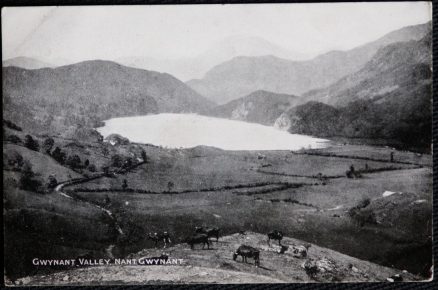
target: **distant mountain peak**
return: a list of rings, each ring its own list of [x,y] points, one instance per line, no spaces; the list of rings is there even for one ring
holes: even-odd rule
[[[346,51],[330,51],[309,60],[301,61],[295,61],[282,57],[277,54],[263,54],[256,56],[240,55],[219,64],[208,71],[202,79],[188,81],[187,84],[202,95],[221,105],[257,90],[264,90],[273,92],[300,95],[309,91],[329,86],[344,77],[353,74],[362,68],[377,52],[381,48],[392,43],[421,39],[430,29],[430,23],[406,27],[392,32],[374,41]]]
[[[41,61],[31,57],[21,56],[3,60],[2,62],[2,66],[5,67],[13,66],[22,68],[27,69],[37,69],[49,67],[53,67],[53,65],[46,62]]]

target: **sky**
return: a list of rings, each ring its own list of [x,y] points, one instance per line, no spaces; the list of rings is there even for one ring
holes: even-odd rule
[[[91,59],[106,59],[111,60],[123,57],[138,56],[166,59],[176,59],[200,55],[225,38],[237,35],[260,37],[288,50],[314,55],[336,49],[346,50],[374,40],[389,32],[405,26],[423,23],[431,20],[431,4],[427,2],[398,2],[364,3],[267,4],[209,5],[125,6],[11,7],[2,8],[2,45],[3,59],[21,56],[35,57],[44,60],[60,60],[79,61]]]

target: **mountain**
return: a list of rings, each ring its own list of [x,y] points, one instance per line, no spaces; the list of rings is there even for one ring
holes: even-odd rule
[[[282,115],[280,119],[289,132],[315,135],[320,136],[341,136],[359,138],[374,138],[391,139],[401,142],[408,148],[412,147],[419,148],[429,151],[431,142],[432,75],[431,68],[431,30],[425,37],[417,41],[400,42],[388,45],[378,50],[374,57],[357,72],[344,78],[325,89],[312,91],[302,96],[307,100],[313,100],[290,110]]]
[[[141,56],[125,57],[114,60],[123,65],[150,70],[169,73],[184,81],[196,78],[201,78],[210,69],[216,65],[229,60],[237,56],[254,56],[273,55],[286,58],[295,59],[301,59],[306,58],[306,55],[290,51],[268,41],[262,38],[250,36],[239,35],[226,38],[214,44],[201,54],[195,57],[174,59],[163,59]]]
[[[345,105],[352,101],[360,99],[371,99],[377,96],[386,94],[396,90],[403,91],[409,90],[411,86],[421,81],[430,77],[431,51],[431,31],[422,39],[418,41],[413,40],[408,42],[390,44],[378,50],[371,60],[364,65],[360,70],[341,79],[335,83],[325,88],[308,92],[303,95],[304,99],[308,99],[322,101],[326,103],[338,106]]]
[[[2,64],[3,67],[7,67],[11,66],[18,67],[26,69],[36,69],[53,67],[54,65],[33,58],[27,57],[17,57],[9,59],[3,61]]]
[[[190,112],[201,113],[210,109],[213,104],[195,92],[173,76],[166,74],[127,67],[112,62],[95,60],[83,62],[53,69],[49,68],[34,70],[28,70],[15,67],[9,67],[3,68],[3,101],[5,117],[21,126],[31,128],[38,131],[51,129],[58,132],[67,126],[83,125],[89,127],[95,127],[100,121],[113,117],[129,116],[163,112]]]
[[[343,77],[357,71],[365,65],[379,49],[389,44],[402,41],[419,40],[426,34],[430,27],[430,23],[406,27],[390,33],[372,42],[347,51],[332,51],[307,61],[294,61],[271,55],[267,56],[239,56],[218,65],[209,70],[202,79],[194,79],[187,82],[187,84],[202,95],[219,104],[223,104],[232,100],[246,95],[255,90],[265,90],[280,93],[299,95],[310,90],[325,87],[337,81]]]
[[[283,94],[278,94],[261,90],[252,93],[242,98],[235,100],[223,105],[215,107],[211,112],[211,115],[218,117],[244,121],[257,123],[270,126],[274,125],[276,119],[285,111],[286,111],[298,103],[299,98],[295,96]]]

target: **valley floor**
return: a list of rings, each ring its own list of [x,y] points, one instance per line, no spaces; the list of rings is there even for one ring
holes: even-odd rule
[[[330,148],[295,152],[289,151],[225,151],[203,146],[190,149],[168,149],[138,144],[116,145],[93,143],[75,147],[74,151],[97,164],[106,164],[111,160],[101,154],[102,146],[109,146],[109,155],[117,153],[137,156],[140,148],[147,153],[147,162],[136,165],[129,170],[107,175],[97,172],[81,181],[65,185],[52,193],[43,195],[15,189],[11,180],[18,179],[17,172],[4,171],[9,188],[4,195],[8,204],[6,216],[16,224],[19,214],[32,222],[31,229],[21,227],[22,232],[7,231],[6,236],[23,238],[23,232],[35,233],[36,250],[19,258],[42,257],[70,258],[89,253],[95,258],[108,257],[124,257],[137,252],[141,255],[157,255],[152,242],[146,239],[147,233],[168,231],[176,245],[169,249],[176,256],[188,257],[188,266],[152,266],[146,271],[141,267],[88,268],[47,276],[41,269],[28,272],[38,276],[20,279],[25,284],[81,284],[80,272],[85,274],[84,280],[99,284],[111,283],[198,282],[264,282],[280,282],[319,281],[314,277],[308,277],[300,266],[303,261],[269,252],[264,235],[274,229],[283,231],[291,244],[307,242],[315,244],[310,248],[310,257],[322,259],[325,252],[343,265],[339,281],[382,281],[394,274],[406,270],[411,273],[407,279],[425,279],[431,265],[432,159],[430,155],[399,151],[383,147],[333,144]],[[195,226],[219,226],[223,237],[213,250],[193,251],[181,243],[183,239],[193,233]],[[247,242],[264,250],[261,269],[231,261],[231,253],[239,244]],[[60,182],[83,176],[85,172],[60,169],[46,154],[38,153],[38,163],[47,165],[41,174],[61,174]],[[7,143],[3,152],[20,151],[24,155],[29,154],[29,149]],[[347,178],[346,173],[353,166],[357,174],[356,178]],[[38,232],[55,237],[51,242],[38,237]],[[64,148],[71,148],[70,141],[55,139]],[[240,230],[249,233],[246,240],[236,235]],[[348,271],[348,261],[357,268],[359,272]],[[19,251],[18,247],[9,245],[11,253]],[[393,269],[362,261],[351,257],[373,262]],[[80,220],[90,220],[92,228]],[[394,161],[390,160],[390,152],[394,152]],[[61,226],[66,230],[62,233],[57,229]]]

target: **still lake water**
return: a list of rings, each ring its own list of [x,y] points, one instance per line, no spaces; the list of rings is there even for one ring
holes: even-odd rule
[[[105,121],[105,126],[98,128],[99,133],[106,137],[111,134],[119,134],[127,138],[132,142],[147,143],[170,148],[191,148],[200,145],[212,146],[226,150],[298,150],[304,148],[321,148],[327,146],[328,140],[320,139],[298,134],[292,134],[267,126],[239,121],[210,117],[202,116],[194,114],[182,114],[165,113],[161,114],[132,117],[114,118]]]

